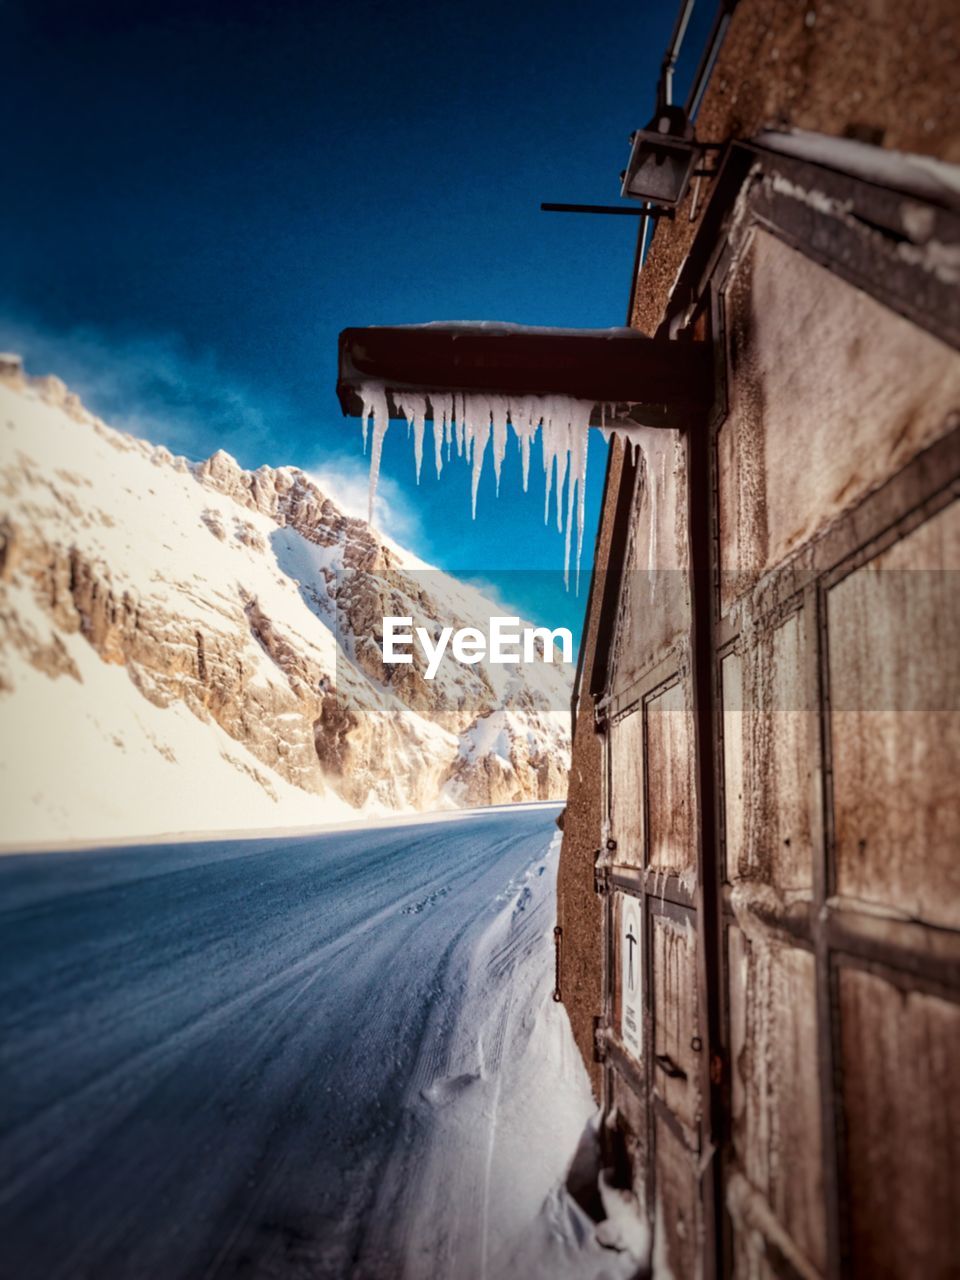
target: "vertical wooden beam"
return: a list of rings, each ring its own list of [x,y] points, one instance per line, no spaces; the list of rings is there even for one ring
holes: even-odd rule
[[[704,1217],[704,1277],[709,1280],[724,1274],[722,1215],[721,1151],[724,1141],[728,1067],[725,1059],[721,1022],[721,893],[716,817],[717,733],[714,623],[716,579],[712,514],[712,433],[701,423],[685,433],[688,480],[688,527],[691,609],[691,641],[696,777],[695,801],[698,818],[698,879],[696,901],[698,935],[698,994],[704,1029],[701,1063],[701,1095],[703,1111],[703,1147],[709,1158],[702,1161],[701,1189]]]
[[[841,1174],[842,1087],[838,1059],[838,1023],[836,1011],[836,983],[826,923],[825,903],[834,890],[834,841],[831,721],[826,596],[822,578],[807,585],[804,594],[808,713],[814,718],[812,742],[815,753],[812,785],[813,887],[812,919],[815,945],[818,1076],[820,1093],[822,1174],[827,1245],[827,1274],[830,1280],[839,1280],[845,1272],[844,1222],[849,1218],[841,1199],[845,1180]]]

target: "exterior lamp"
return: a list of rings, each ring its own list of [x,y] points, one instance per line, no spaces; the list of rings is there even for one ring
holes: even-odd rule
[[[686,191],[701,149],[695,139],[693,127],[682,108],[662,104],[647,128],[634,132],[628,168],[622,174],[621,196],[644,201],[654,205],[673,208],[679,204]]]

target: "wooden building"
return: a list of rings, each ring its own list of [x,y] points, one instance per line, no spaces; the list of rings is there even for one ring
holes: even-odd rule
[[[648,333],[711,346],[716,380],[712,407],[677,428],[647,428],[612,448],[577,692],[574,756],[561,859],[558,912],[559,988],[603,1108],[605,1158],[651,1224],[655,1272],[672,1276],[937,1278],[960,1275],[960,493],[960,219],[957,12],[953,2],[832,4],[747,0],[723,10],[717,59],[705,58],[696,84],[698,139],[717,144],[671,219],[661,217],[631,297],[630,322]]]

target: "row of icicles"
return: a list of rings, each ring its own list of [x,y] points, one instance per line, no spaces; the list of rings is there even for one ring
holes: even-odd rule
[[[459,393],[425,395],[393,391],[394,402],[405,418],[413,440],[418,484],[422,467],[426,422],[431,408],[436,472],[440,477],[445,455],[449,462],[453,449],[472,466],[472,516],[476,518],[477,494],[488,446],[491,442],[497,492],[510,429],[517,438],[522,462],[523,490],[527,492],[531,443],[541,429],[545,484],[544,521],[549,520],[551,493],[555,492],[557,529],[565,535],[564,580],[568,587],[574,511],[577,531],[575,562],[578,587],[584,528],[588,430],[594,403],[563,396],[511,396]],[[379,476],[383,441],[390,420],[385,386],[379,382],[361,385],[363,445],[366,453],[369,421],[372,417],[373,429],[370,461],[368,518],[371,523]],[[567,487],[564,513],[563,488]]]

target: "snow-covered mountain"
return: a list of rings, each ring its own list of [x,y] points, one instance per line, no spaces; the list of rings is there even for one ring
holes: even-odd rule
[[[423,664],[384,667],[380,646],[383,615],[408,615],[436,636],[441,626],[481,625],[500,610],[478,591],[424,564],[339,507],[304,472],[290,467],[245,472],[224,451],[197,465],[102,423],[56,378],[28,378],[14,356],[0,359],[0,843],[322,823],[371,814],[562,797],[569,760],[569,669],[558,664],[517,667],[445,663],[435,681],[423,679]]]

